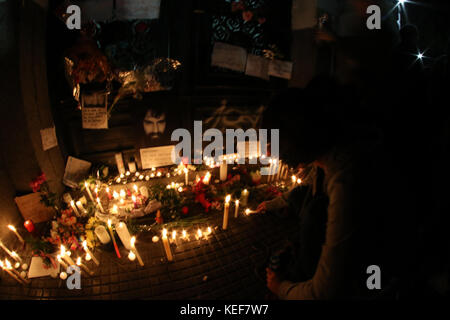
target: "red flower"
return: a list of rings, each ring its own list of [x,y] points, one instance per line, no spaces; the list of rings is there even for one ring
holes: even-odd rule
[[[247,11],[243,11],[242,16],[244,21],[248,21],[247,22],[252,20],[253,16],[253,12],[248,10]]]
[[[33,192],[37,192],[40,191],[41,187],[41,186],[46,180],[45,173],[41,173],[41,175],[40,175],[30,183],[30,185],[32,188]]]
[[[181,211],[183,211],[181,212],[185,215],[188,214],[189,210],[190,209],[186,206],[184,206]]]
[[[205,199],[205,194],[203,193],[199,193],[195,198],[195,200],[201,204],[204,208],[206,213],[207,211],[208,213],[210,206],[211,208],[211,203]]]
[[[258,17],[258,22],[260,25],[265,23],[266,22],[266,18],[264,17],[260,17],[259,19]]]

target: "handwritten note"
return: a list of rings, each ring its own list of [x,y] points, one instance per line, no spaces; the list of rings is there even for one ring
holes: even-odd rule
[[[245,74],[251,76],[257,77],[262,79],[269,80],[269,76],[268,72],[270,60],[267,59],[260,56],[255,55],[251,54],[248,54],[247,59]]]
[[[87,161],[79,159],[69,156],[66,165],[65,172],[63,178],[63,183],[68,186],[73,188],[77,187],[79,182],[87,175],[89,170],[91,166],[91,163]]]
[[[174,151],[175,146],[164,146],[160,147],[156,147],[140,149],[140,153],[142,165],[143,169],[148,169],[154,167],[158,167],[170,165],[174,164],[173,157],[172,159],[172,154]]]
[[[247,53],[245,49],[241,47],[219,42],[215,42],[212,55],[211,64],[213,66],[215,66],[230,69],[235,71],[244,72],[246,64],[247,57]]]
[[[42,129],[40,131],[41,137],[43,150],[45,151],[57,146],[58,144],[55,129],[55,127],[50,127],[52,128],[48,128]]]
[[[82,107],[82,127],[85,129],[108,129],[108,124],[107,107]]]
[[[31,193],[27,195],[16,197],[14,199],[24,220],[31,220],[35,223],[45,222],[51,219],[55,214],[54,208],[46,207],[41,201],[40,192],[35,193]]]
[[[272,76],[287,79],[291,79],[293,64],[293,63],[289,61],[273,60],[272,60],[269,65],[269,75]]]
[[[116,4],[117,8],[117,15],[118,19],[122,20],[145,19],[158,19],[160,14],[160,6],[161,0],[117,0]]]

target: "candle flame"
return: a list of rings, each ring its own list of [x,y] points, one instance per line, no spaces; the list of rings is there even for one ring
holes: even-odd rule
[[[87,189],[88,187],[88,182],[86,180],[84,184]]]
[[[132,195],[132,201],[135,202],[137,201],[135,200],[137,200],[135,195]]]
[[[78,257],[76,263],[78,266],[81,265],[81,257]]]
[[[239,200],[236,200],[235,203],[237,205],[239,205]]]
[[[63,244],[62,246],[61,244],[60,248],[61,252],[61,256],[64,256],[66,251],[66,250]]]
[[[114,200],[115,198],[117,200],[119,196],[119,195],[115,190],[113,193]]]
[[[229,203],[231,199],[231,195],[227,195],[225,199],[225,202],[228,203]]]
[[[302,180],[300,178],[298,179],[297,180],[297,184],[301,184]]]
[[[291,178],[293,182],[294,184],[297,180],[296,176],[294,175],[293,174]]]
[[[212,233],[212,231],[211,227],[209,227],[207,228],[208,234]]]
[[[126,194],[124,190],[122,188],[120,191],[120,197],[125,198],[126,196]]]
[[[124,199],[120,199],[120,204],[124,205],[122,204],[124,204]]]
[[[11,231],[16,232],[16,228],[12,225],[8,225],[8,227]]]
[[[14,251],[12,251],[11,254],[13,257],[18,257],[18,254]]]
[[[71,200],[70,202],[71,206],[74,206],[75,204],[74,200]],[[27,222],[28,222],[28,221],[27,220]]]
[[[188,169],[185,167],[183,171],[185,172],[183,173],[188,173]]]
[[[109,228],[111,227],[111,219],[108,219],[107,223]]]
[[[134,192],[138,192],[138,188],[136,184],[133,186],[133,189],[136,191]]]
[[[133,251],[130,251],[128,256],[129,260],[134,261],[136,257],[136,256]]]
[[[6,268],[8,269],[12,269],[12,266],[8,259],[5,258]]]
[[[183,230],[182,232],[183,238],[186,238],[187,235],[186,230]]]
[[[249,215],[251,210],[247,208],[245,211],[246,215]]]
[[[201,229],[198,229],[197,233],[198,235],[198,237],[202,237],[202,233]]]
[[[157,173],[157,177],[160,177],[161,176],[161,172],[158,171]]]
[[[0,267],[3,268],[4,266],[3,261],[0,260]]]
[[[109,187],[106,187],[106,191],[108,194],[110,190]]]
[[[90,261],[92,258],[89,253],[86,253],[85,257],[86,261]]]
[[[175,229],[172,233],[172,239],[175,240],[176,238],[177,231],[176,233]]]
[[[77,201],[76,204],[78,206],[82,206],[82,202],[81,201]]]
[[[97,196],[96,200],[100,205],[100,200]]]
[[[58,254],[57,257],[57,261],[60,262],[61,260],[61,255]]]
[[[130,243],[131,247],[134,247],[135,245],[136,238],[134,235],[132,238],[131,236]]]
[[[167,230],[165,229],[163,229],[162,233],[162,237],[165,238],[167,237]]]

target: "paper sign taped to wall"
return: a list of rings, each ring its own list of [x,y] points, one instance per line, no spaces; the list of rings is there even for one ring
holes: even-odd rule
[[[147,19],[158,19],[160,14],[160,6],[161,0],[116,0],[116,8],[117,18],[121,20]]]
[[[170,165],[174,164],[173,157],[172,159],[172,154],[174,151],[175,146],[161,146],[163,147],[158,147],[146,148],[140,149],[140,153],[142,165],[143,169],[149,169],[154,167],[158,167]]]
[[[241,47],[219,42],[215,42],[212,54],[211,65],[214,66],[230,69],[235,71],[244,72],[246,64],[247,56],[247,50]]]
[[[41,199],[39,191],[35,193],[32,193],[27,195],[16,197],[14,199],[24,220],[32,220],[34,223],[38,223],[48,221],[54,217],[55,213],[54,208],[47,207],[42,203],[40,201]]]
[[[248,54],[247,59],[245,74],[251,76],[257,77],[262,79],[269,80],[269,75],[268,73],[270,60],[267,59],[263,57],[251,54]]]
[[[98,93],[86,94],[82,94],[82,103],[81,101],[82,109],[82,127],[85,129],[108,129],[107,99],[107,94],[103,92]]]
[[[287,79],[291,79],[293,64],[293,63],[289,61],[273,60],[272,60],[269,65],[269,75],[272,76]]]
[[[63,178],[63,183],[69,187],[76,188],[81,180],[85,178],[88,173],[91,166],[91,163],[87,161],[79,159],[69,156],[66,165],[65,172]]]
[[[50,128],[41,129],[40,131],[41,137],[43,150],[45,151],[57,146],[58,145],[57,140],[55,129],[55,127]]]

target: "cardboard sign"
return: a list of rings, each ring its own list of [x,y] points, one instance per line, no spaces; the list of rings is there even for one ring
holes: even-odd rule
[[[161,146],[163,147],[158,147],[146,148],[140,149],[140,153],[142,165],[143,169],[147,169],[170,165],[174,164],[172,155],[174,151],[175,146]]]
[[[55,127],[50,128],[41,129],[40,131],[41,137],[43,150],[45,151],[57,146],[58,145],[57,140],[55,129]]]
[[[269,75],[281,78],[287,79],[291,79],[293,64],[293,63],[289,61],[273,60],[270,62],[269,69]]]
[[[270,60],[267,59],[263,57],[251,54],[248,54],[247,59],[245,74],[247,75],[256,77],[261,78],[265,80],[269,80],[269,76],[268,72],[269,68]]]
[[[81,102],[82,108],[82,127],[85,129],[108,129],[107,100],[107,93],[94,93],[88,95],[83,93]]]
[[[91,166],[91,163],[87,161],[79,159],[69,156],[66,165],[65,172],[63,178],[63,183],[69,187],[76,188],[81,180],[85,178],[88,173]]]
[[[18,207],[20,212],[25,220],[31,220],[35,223],[38,223],[48,221],[54,217],[55,213],[54,209],[47,207],[39,201],[41,200],[39,191],[35,193],[33,193],[26,195],[17,197],[14,199]]]
[[[161,0],[116,0],[117,15],[118,19],[123,20],[146,19],[158,19],[160,14],[160,6]]]
[[[244,72],[246,64],[247,56],[247,50],[241,47],[219,42],[215,42],[212,55],[211,64],[213,66],[215,66],[230,69],[235,71]]]

